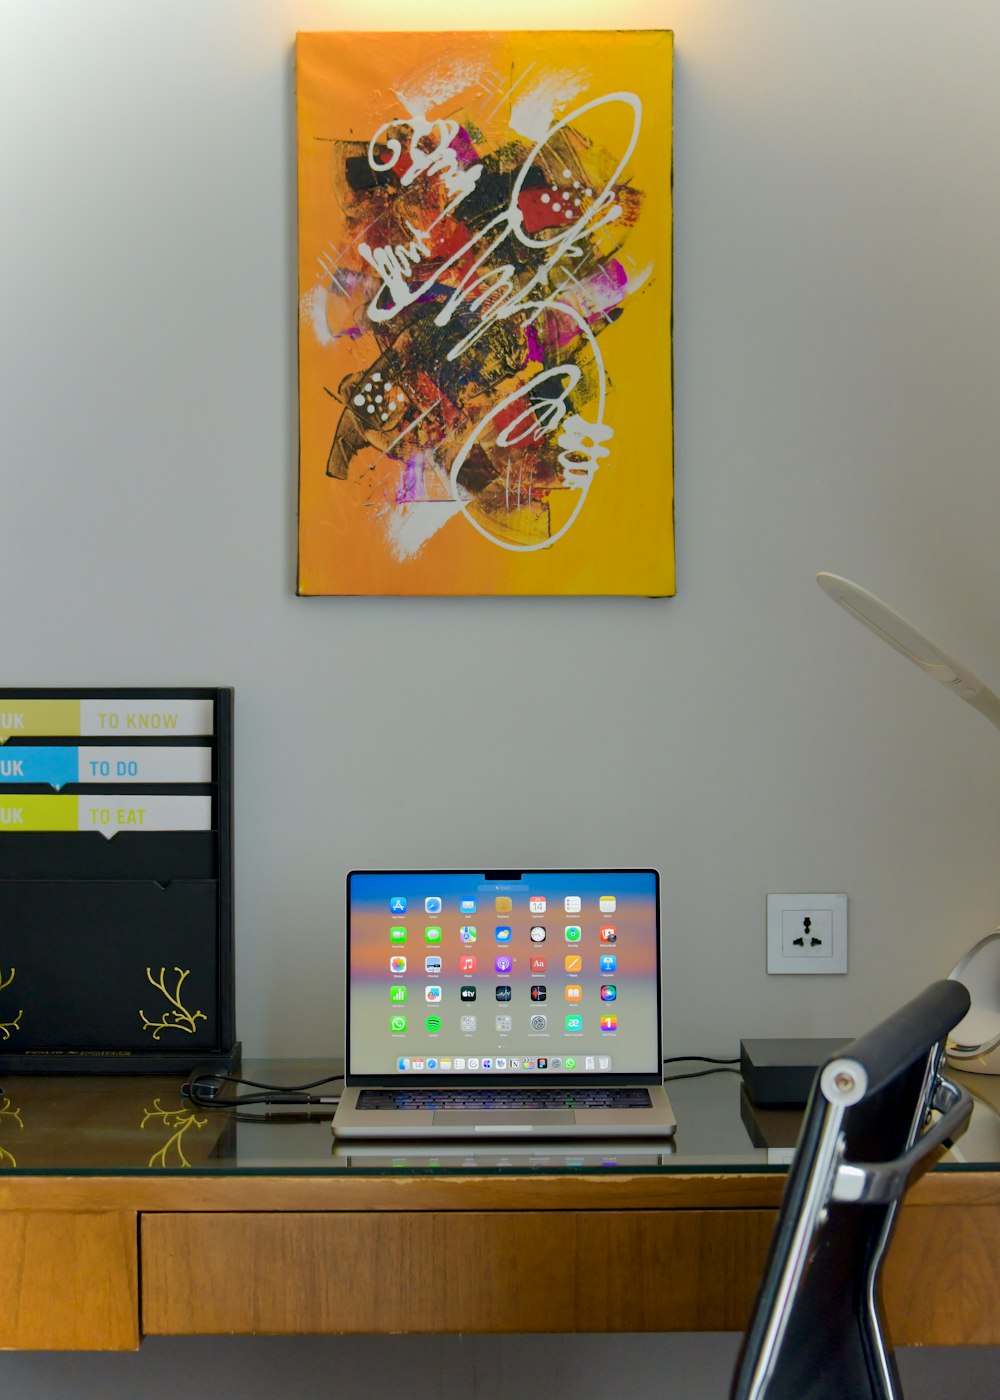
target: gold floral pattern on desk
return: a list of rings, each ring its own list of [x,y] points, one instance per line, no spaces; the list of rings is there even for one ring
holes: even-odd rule
[[[20,1029],[20,1021],[24,1009],[20,1009],[13,1021],[6,1021],[0,1020],[0,1034],[6,1040],[10,1039],[11,1031]],[[4,977],[0,972],[0,992],[10,986],[15,977],[16,969],[12,967],[8,976]]]
[[[23,1131],[24,1126],[21,1116],[21,1108],[13,1108],[10,1098],[4,1097],[0,1105],[0,1128],[6,1127],[11,1120],[17,1123],[17,1127]],[[0,1142],[0,1167],[16,1167],[17,1163],[12,1153],[5,1148],[2,1142]]]
[[[179,1030],[189,1034],[195,1034],[197,1020],[207,1020],[206,1014],[199,1010],[192,1012],[187,1010],[181,1000],[181,991],[185,980],[190,974],[190,969],[183,970],[175,966],[173,971],[178,974],[176,985],[171,993],[167,988],[166,983],[165,968],[161,967],[158,979],[154,978],[152,968],[146,967],[146,975],[151,985],[160,991],[173,1008],[162,1013],[159,1021],[151,1020],[141,1008],[138,1013],[142,1019],[143,1027],[152,1031],[154,1040],[159,1040],[163,1030]]]
[[[191,1129],[199,1130],[206,1126],[208,1119],[199,1117],[189,1109],[164,1109],[159,1098],[155,1098],[151,1109],[145,1111],[140,1127],[144,1132],[150,1123],[155,1121],[172,1134],[160,1149],[151,1156],[148,1163],[150,1167],[158,1166],[166,1168],[171,1165],[169,1159],[172,1149],[176,1154],[176,1160],[173,1165],[190,1168],[191,1163],[185,1155],[182,1144],[183,1137]]]

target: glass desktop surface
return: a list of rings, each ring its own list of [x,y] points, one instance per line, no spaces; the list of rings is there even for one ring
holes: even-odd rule
[[[553,1174],[776,1173],[787,1169],[800,1117],[794,1110],[752,1110],[742,1098],[739,1073],[728,1071],[666,1083],[679,1125],[673,1142],[526,1142],[477,1144],[335,1143],[331,1131],[332,1107],[227,1110],[196,1108],[181,1095],[182,1077],[4,1075],[0,1092],[0,1174],[79,1176],[190,1174],[247,1176]],[[956,1171],[1000,1170],[1000,1083],[981,1076],[957,1075],[977,1098],[970,1129],[935,1170]],[[302,1084],[341,1068],[331,1060],[246,1061],[243,1076],[276,1084]]]

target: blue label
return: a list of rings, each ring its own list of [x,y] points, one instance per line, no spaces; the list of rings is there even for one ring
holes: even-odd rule
[[[67,783],[78,782],[78,749],[74,747],[44,747],[5,748],[0,755],[0,784],[46,784],[57,790]]]

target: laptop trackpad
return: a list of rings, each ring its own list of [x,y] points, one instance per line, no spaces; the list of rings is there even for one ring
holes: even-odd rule
[[[529,1131],[574,1124],[576,1120],[573,1110],[517,1111],[488,1110],[480,1112],[456,1109],[434,1111],[434,1122],[436,1126],[461,1128],[484,1134],[499,1133],[510,1130]]]

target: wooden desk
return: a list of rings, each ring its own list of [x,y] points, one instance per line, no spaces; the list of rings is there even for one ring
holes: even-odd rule
[[[492,1156],[470,1168],[460,1157],[433,1167],[388,1157],[368,1165],[332,1153],[328,1121],[250,1124],[186,1108],[175,1081],[23,1079],[6,1083],[0,1110],[0,1346],[21,1348],[133,1349],[145,1335],[742,1330],[766,1251],[784,1177],[740,1124],[735,1076],[720,1076],[671,1086],[680,1126],[676,1152],[660,1161],[645,1148],[585,1151],[547,1162],[518,1156],[503,1166]],[[886,1298],[895,1343],[1000,1343],[1000,1161],[991,1156],[998,1118],[978,1104],[980,1160],[940,1167],[916,1187],[903,1211],[887,1265]],[[315,1067],[292,1063],[269,1072],[280,1082],[301,1082]]]

